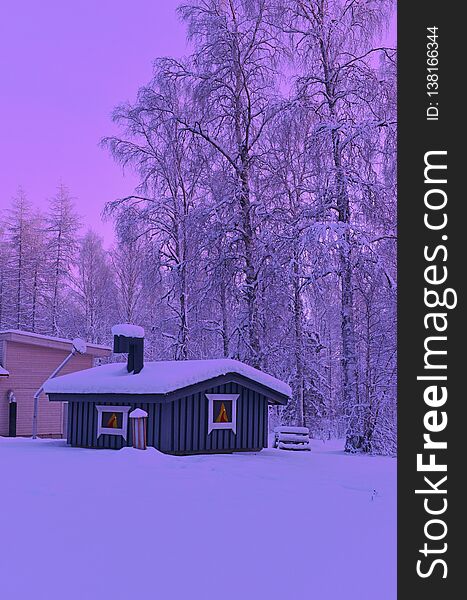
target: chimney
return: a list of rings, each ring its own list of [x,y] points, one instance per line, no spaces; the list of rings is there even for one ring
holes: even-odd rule
[[[132,372],[137,375],[144,367],[144,329],[139,326],[126,323],[116,325],[112,327],[112,333],[114,337],[113,353],[128,353],[127,368],[128,372]]]

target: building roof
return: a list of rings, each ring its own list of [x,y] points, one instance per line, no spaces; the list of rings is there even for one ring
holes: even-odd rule
[[[8,376],[9,374],[9,372],[0,365],[0,377],[3,376]]]
[[[12,329],[0,331],[0,340],[21,343],[71,351],[72,345],[72,340],[56,337],[43,335],[35,333]],[[111,348],[106,346],[95,344],[86,344],[87,348],[86,354],[97,357],[103,357],[111,355]]]
[[[46,382],[44,389],[46,394],[166,394],[222,376],[231,374],[240,376],[250,380],[287,398],[291,397],[292,392],[290,387],[284,382],[243,363],[232,359],[212,359],[208,360],[162,361],[145,363],[143,370],[139,374],[128,373],[126,363],[114,363],[57,377]]]

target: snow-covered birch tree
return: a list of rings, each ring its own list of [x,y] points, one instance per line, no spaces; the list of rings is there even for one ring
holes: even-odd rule
[[[66,186],[61,182],[56,193],[49,201],[49,207],[47,215],[48,249],[48,256],[50,272],[49,281],[49,316],[50,320],[49,331],[54,335],[59,334],[60,330],[59,320],[61,299],[67,286],[70,282],[70,273],[73,257],[77,247],[77,234],[79,227],[79,219],[75,211],[74,200]]]
[[[283,107],[277,92],[274,66],[279,57],[279,44],[269,21],[272,16],[267,0],[207,0],[202,2],[191,2],[180,7],[180,13],[188,28],[188,34],[194,50],[191,56],[185,61],[166,59],[160,62],[160,68],[172,79],[181,80],[193,96],[193,112],[189,114],[169,109],[169,113],[182,128],[207,145],[228,168],[234,185],[231,201],[236,208],[237,222],[239,271],[242,279],[242,293],[246,307],[245,317],[242,326],[246,348],[245,359],[258,368],[262,361],[257,295],[259,273],[261,269],[261,253],[257,233],[258,222],[256,194],[253,186],[259,145],[269,123]]]
[[[80,239],[77,257],[77,272],[74,277],[73,286],[73,298],[78,314],[78,322],[75,326],[77,333],[91,342],[100,343],[108,341],[110,328],[115,323],[116,315],[114,298],[115,294],[114,282],[108,254],[103,247],[101,236],[89,229],[84,236]]]
[[[134,228],[122,227],[130,238],[144,236],[158,245],[160,254],[160,269],[167,273],[165,299],[172,313],[171,322],[164,332],[176,359],[185,359],[189,356],[190,334],[189,316],[190,310],[190,268],[196,255],[196,248],[193,241],[196,236],[196,229],[191,221],[199,191],[201,174],[203,170],[204,158],[198,144],[178,121],[166,115],[181,112],[185,114],[190,108],[182,89],[157,71],[151,86],[141,89],[135,104],[117,107],[113,119],[122,127],[125,137],[106,138],[104,142],[110,149],[114,157],[123,165],[131,165],[142,178],[138,194],[110,202],[107,206],[107,213],[114,216],[120,225],[133,220]]]
[[[32,204],[28,199],[23,188],[19,187],[13,201],[7,217],[7,234],[10,242],[9,263],[9,274],[11,294],[10,302],[11,324],[15,329],[27,329],[30,319],[27,289],[30,276],[30,264],[32,256],[32,241],[34,234],[32,223]]]
[[[111,253],[111,259],[117,292],[119,321],[129,323],[136,323],[140,322],[142,317],[141,300],[143,285],[143,268],[144,248],[141,239],[133,236],[126,237],[121,235],[117,240],[116,246]]]
[[[378,0],[367,1],[345,0],[300,0],[289,4],[289,19],[283,30],[292,35],[297,55],[302,58],[299,91],[319,115],[319,130],[328,143],[329,167],[333,175],[333,206],[339,226],[337,230],[341,304],[342,380],[342,401],[349,418],[346,447],[350,452],[361,446],[362,438],[362,415],[358,381],[358,362],[354,318],[353,250],[355,243],[352,213],[357,210],[356,199],[366,183],[351,175],[358,174],[360,162],[357,149],[361,138],[371,130],[388,127],[393,123],[375,111],[375,98],[378,94],[378,82],[373,64],[380,52],[389,57],[394,53],[389,49],[372,46],[375,35],[385,23],[392,3]]]

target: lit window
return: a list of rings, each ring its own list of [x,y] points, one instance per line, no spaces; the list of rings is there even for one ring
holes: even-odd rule
[[[128,425],[128,413],[131,407],[125,406],[102,406],[96,406],[98,413],[98,426],[97,435],[98,437],[103,434],[112,435],[121,435],[126,441]]]
[[[205,394],[209,401],[208,412],[208,435],[212,430],[221,429],[229,429],[236,433],[236,425],[237,399],[240,394]]]

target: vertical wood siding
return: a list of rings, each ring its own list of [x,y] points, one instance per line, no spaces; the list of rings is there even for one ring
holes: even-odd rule
[[[126,403],[132,409],[141,408],[148,413],[147,432],[147,445],[155,447],[164,452],[186,454],[202,452],[228,452],[244,450],[251,450],[267,447],[268,423],[268,406],[266,397],[236,383],[229,383],[164,404]],[[97,438],[97,414],[96,405],[111,405],[116,402],[70,402],[68,413],[68,442],[73,446],[117,449],[132,445],[131,426],[128,427],[127,441],[121,436],[102,435]],[[230,430],[214,430],[208,435],[208,401],[205,393],[222,394],[240,394],[237,403],[237,420],[236,435]]]
[[[175,401],[168,405],[172,415],[171,424],[171,443],[167,451],[176,453],[211,452],[228,452],[237,450],[252,450],[267,447],[268,406],[266,397],[240,385],[232,382]],[[240,394],[237,403],[237,418],[236,435],[230,430],[214,430],[208,435],[208,402],[205,393],[214,394]]]
[[[119,449],[125,446],[132,446],[133,441],[132,438],[131,423],[128,424],[127,438],[125,441],[122,436],[116,436],[103,434],[97,438],[97,424],[98,414],[96,408],[97,405],[115,405],[115,402],[102,402],[69,402],[68,415],[68,443],[73,446],[97,448]],[[161,405],[141,403],[136,404],[130,403],[125,403],[124,406],[131,406],[130,412],[136,408],[141,408],[148,413],[147,434],[147,445],[160,448],[160,420]]]

